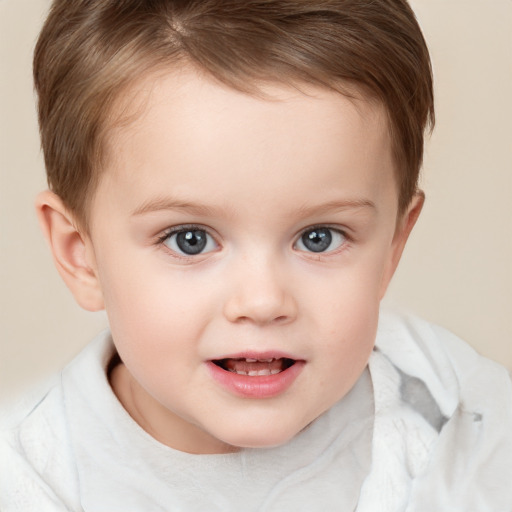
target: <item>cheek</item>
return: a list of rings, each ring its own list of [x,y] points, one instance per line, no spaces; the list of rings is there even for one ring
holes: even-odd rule
[[[323,341],[327,362],[340,369],[350,372],[352,367],[357,373],[357,368],[365,364],[374,344],[379,314],[379,302],[374,297],[363,294],[351,294],[348,301],[339,301],[336,306],[323,315],[322,323],[329,328],[323,330]]]
[[[319,401],[320,407],[324,410],[330,407],[348,393],[364,371],[374,346],[377,328],[379,311],[378,303],[364,303],[340,310],[332,323],[334,327],[324,341],[322,357],[322,363],[319,374],[323,376],[320,384]]]
[[[356,261],[341,268],[335,269],[320,276],[316,275],[317,282],[310,282],[306,285],[311,290],[317,290],[309,295],[309,308],[316,310],[318,315],[326,317],[324,325],[332,325],[338,328],[340,324],[348,325],[357,324],[357,318],[365,319],[373,317],[378,311],[380,300],[380,293],[382,277],[385,266],[385,258],[371,255],[364,255]]]
[[[183,291],[178,291],[182,286],[181,282],[150,278],[147,274],[142,273],[124,281],[123,286],[117,286],[110,292],[110,309],[107,305],[110,327],[117,350],[133,377],[158,400],[163,403],[171,389],[182,389],[197,365],[198,353],[201,338],[210,315],[203,307],[205,299],[199,293],[200,301],[196,296],[196,290],[191,287],[183,286]]]
[[[379,295],[381,269],[377,266],[355,266],[350,269],[337,271],[323,283],[323,292],[312,298],[309,306],[310,310],[315,311],[315,330],[319,337],[315,341],[322,354],[322,362],[325,387],[330,386],[329,381],[336,382],[335,393],[342,395],[353,385],[365,367],[374,345],[378,321],[380,304]]]
[[[113,337],[120,351],[131,350],[140,352],[152,349],[168,350],[178,342],[186,343],[197,337],[212,314],[211,308],[217,303],[213,287],[204,287],[204,280],[192,279],[184,272],[173,272],[168,266],[148,265],[144,266],[144,261],[133,260],[131,268],[119,261],[113,262],[103,276],[105,304]]]

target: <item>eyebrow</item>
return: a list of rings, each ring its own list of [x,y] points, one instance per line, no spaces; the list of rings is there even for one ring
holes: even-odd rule
[[[211,216],[224,209],[177,199],[169,197],[162,197],[149,200],[143,203],[132,212],[132,216],[136,216],[158,211],[173,210],[182,210],[195,215],[202,216]],[[297,213],[301,216],[306,217],[316,214],[321,214],[335,211],[339,211],[355,209],[367,209],[376,210],[375,204],[371,201],[366,199],[353,199],[351,200],[335,200],[316,205],[305,205],[301,206],[297,209]]]
[[[132,216],[137,216],[152,212],[170,210],[183,210],[189,213],[202,216],[207,216],[212,215],[216,212],[216,208],[206,205],[198,204],[184,200],[175,199],[171,197],[161,197],[146,201],[140,205],[132,212]]]
[[[298,213],[305,217],[315,214],[321,214],[336,211],[340,211],[356,209],[367,209],[376,211],[375,203],[367,199],[354,199],[350,200],[335,200],[317,205],[313,205],[309,206],[305,205],[298,208]]]

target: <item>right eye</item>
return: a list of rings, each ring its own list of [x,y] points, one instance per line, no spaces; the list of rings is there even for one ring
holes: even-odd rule
[[[184,228],[171,231],[164,236],[161,242],[173,251],[188,256],[193,256],[198,254],[211,252],[217,248],[217,244],[211,235],[207,233],[204,229],[196,228]]]

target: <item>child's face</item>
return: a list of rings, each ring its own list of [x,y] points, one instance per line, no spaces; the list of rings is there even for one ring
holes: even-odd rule
[[[300,431],[348,392],[366,365],[374,343],[380,302],[405,242],[405,228],[396,232],[397,194],[388,132],[383,109],[321,89],[307,88],[307,95],[293,88],[276,86],[265,89],[275,99],[260,99],[220,86],[189,71],[179,76],[171,74],[146,83],[135,105],[143,108],[129,125],[117,128],[110,141],[112,159],[100,183],[91,206],[88,254],[98,277],[115,344],[125,365],[113,377],[113,387],[130,414],[157,439],[178,449],[197,453],[220,452],[243,446],[260,447],[282,444]]]

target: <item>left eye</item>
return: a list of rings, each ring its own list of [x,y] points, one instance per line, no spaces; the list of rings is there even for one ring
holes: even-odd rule
[[[216,249],[217,245],[213,238],[205,230],[199,229],[183,229],[169,233],[163,242],[167,247],[176,252],[190,256],[210,252]]]
[[[345,235],[340,231],[332,228],[324,227],[317,227],[306,230],[297,241],[295,247],[300,250],[304,251],[318,253],[334,251],[345,243],[346,239]]]

